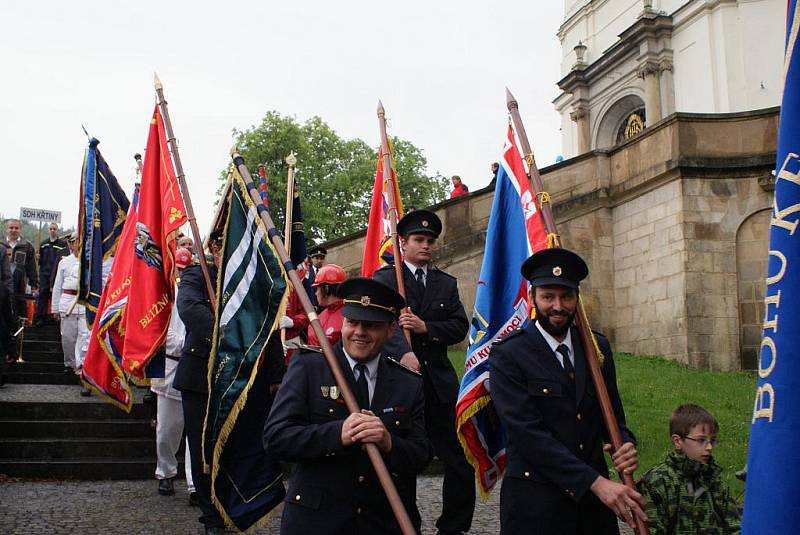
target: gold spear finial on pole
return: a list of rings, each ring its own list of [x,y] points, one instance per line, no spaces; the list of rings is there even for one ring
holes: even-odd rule
[[[154,72],[154,86],[156,91],[163,89],[163,87],[160,79],[157,73],[158,72]]]

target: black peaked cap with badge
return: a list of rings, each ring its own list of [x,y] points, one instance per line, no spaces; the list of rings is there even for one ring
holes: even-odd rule
[[[308,252],[308,256],[310,257],[314,257],[319,256],[324,257],[327,255],[327,251],[324,247],[318,246],[313,246]]]
[[[578,254],[563,248],[548,248],[535,253],[524,262],[521,268],[521,274],[535,286],[558,285],[577,289],[580,282],[588,276],[588,268],[585,262]]]
[[[398,235],[405,237],[411,234],[428,234],[438,238],[442,230],[442,223],[439,217],[433,212],[428,210],[420,209],[407,214],[398,221],[397,226]]]
[[[342,315],[346,318],[356,321],[389,322],[396,320],[405,304],[403,297],[397,292],[388,286],[374,279],[359,277],[348,279],[339,285],[337,293],[343,300]]]

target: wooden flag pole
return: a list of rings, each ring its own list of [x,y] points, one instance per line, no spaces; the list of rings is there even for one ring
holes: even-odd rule
[[[158,99],[158,103],[164,123],[169,145],[176,171],[180,189],[194,241],[198,250],[198,259],[205,282],[209,298],[209,302],[212,312],[216,309],[216,303],[214,285],[211,280],[209,267],[206,260],[198,227],[191,201],[180,157],[169,115],[167,102],[164,97],[163,86],[157,74],[154,75],[154,84]]]
[[[233,161],[246,183],[249,192],[267,229],[269,237],[289,278],[294,286],[300,301],[311,323],[312,328],[320,343],[325,359],[338,386],[349,412],[356,413],[361,410],[338,363],[313,306],[275,226],[267,209],[262,207],[260,194],[238,150],[234,148],[231,154]],[[415,535],[416,531],[402,502],[381,454],[376,445],[368,442],[364,447],[381,484],[400,527],[404,535]]]
[[[287,179],[287,192],[284,231],[284,241],[286,250],[291,254],[291,240],[293,216],[293,200],[295,187],[294,172],[297,160],[294,151],[291,151],[285,160],[288,166]]]
[[[596,341],[589,327],[588,319],[581,299],[579,299],[575,323],[581,339],[585,354],[586,360],[598,397],[604,422],[614,452],[622,446],[622,439],[617,420],[613,410],[605,381],[600,368],[600,361]],[[560,238],[557,233],[549,195],[544,189],[543,185],[519,111],[517,101],[508,89],[506,89],[507,107],[512,118],[516,132],[525,155],[525,159],[528,164],[530,184],[537,197],[543,220],[547,233],[554,236],[554,247],[561,247]],[[636,526],[636,534],[641,535],[647,535],[649,530],[644,522],[634,515]],[[622,473],[618,475],[624,484],[630,488],[636,490],[635,482],[630,474]]]
[[[398,203],[395,194],[396,185],[392,173],[392,160],[386,131],[385,110],[379,99],[377,111],[381,141],[381,148],[384,188],[388,195],[389,204],[388,211],[391,237],[394,253],[394,265],[398,292],[405,300],[406,294],[404,281],[402,256],[397,229],[397,223],[400,217],[398,213]],[[403,332],[410,348],[411,346],[411,331],[406,327]]]

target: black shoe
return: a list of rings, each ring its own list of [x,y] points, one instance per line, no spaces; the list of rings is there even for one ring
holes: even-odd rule
[[[5,374],[0,374],[0,387],[2,387],[6,384],[7,380],[7,375]]]
[[[63,371],[63,372],[65,375],[74,374],[74,372],[73,368],[69,367],[65,367]]]
[[[156,396],[153,392],[148,389],[147,393],[145,393],[141,401],[145,404],[152,404],[156,402]]]
[[[189,494],[188,501],[190,506],[195,507],[199,507],[199,500],[196,492],[192,492]]]
[[[173,483],[171,478],[166,478],[168,479],[163,479],[159,480],[158,487],[158,493],[163,496],[171,496],[175,494]]]
[[[221,526],[206,526],[205,529],[205,533],[208,535],[215,534],[213,535],[219,534],[223,534],[227,533],[227,531],[225,527]]]
[[[80,396],[83,397],[87,397],[91,396],[91,391],[88,389],[84,387],[81,387],[80,392]]]

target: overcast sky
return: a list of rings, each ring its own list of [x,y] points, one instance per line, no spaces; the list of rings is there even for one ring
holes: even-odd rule
[[[63,211],[63,224],[73,226],[77,220],[80,173],[86,141],[80,124],[101,141],[100,149],[129,196],[133,185],[133,154],[144,150],[150,115],[154,106],[153,72],[157,70],[162,80],[201,232],[210,224],[219,173],[228,164],[232,129],[253,126],[271,109],[301,121],[318,114],[344,138],[359,138],[376,147],[380,143],[375,110],[379,97],[386,107],[390,133],[411,141],[427,156],[429,173],[460,174],[472,191],[488,184],[490,162],[498,160],[507,122],[504,87],[508,86],[516,96],[540,167],[551,164],[560,152],[559,122],[551,101],[558,95],[560,48],[556,33],[563,14],[563,3],[522,1],[501,3],[441,1],[371,2],[268,2],[260,1],[194,2],[24,1],[4,0],[0,6],[0,153],[3,163],[0,214],[17,217],[20,206]]]

